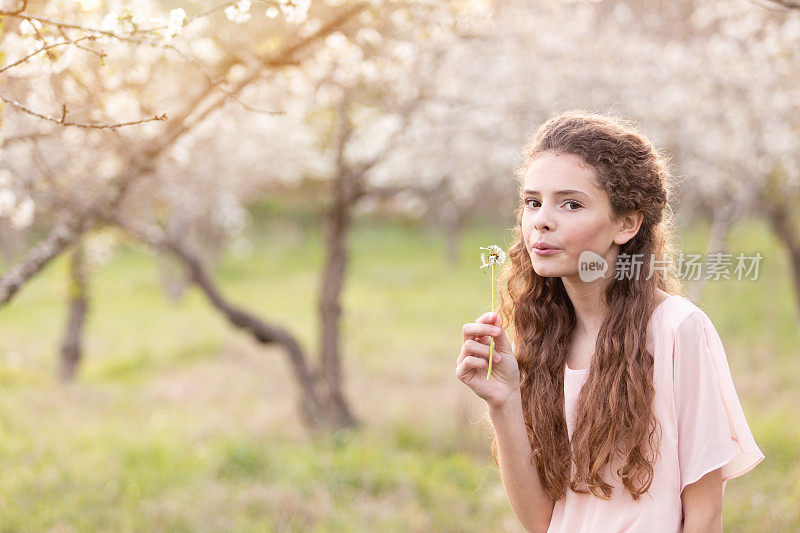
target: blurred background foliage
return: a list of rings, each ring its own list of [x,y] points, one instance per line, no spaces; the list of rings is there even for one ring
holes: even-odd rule
[[[800,399],[800,224],[795,208],[800,195],[800,9],[793,2],[736,0],[697,1],[364,1],[187,2],[100,0],[67,1],[4,2],[0,7],[0,421],[0,530],[6,531],[520,531],[489,450],[485,404],[453,376],[463,325],[488,310],[487,272],[479,269],[479,246],[511,244],[517,188],[512,176],[515,159],[531,129],[557,111],[575,107],[630,116],[672,157],[679,250],[685,253],[762,254],[758,279],[687,282],[687,289],[720,331],[743,408],[766,461],[726,487],[725,531],[794,531],[800,528],[797,403]]]

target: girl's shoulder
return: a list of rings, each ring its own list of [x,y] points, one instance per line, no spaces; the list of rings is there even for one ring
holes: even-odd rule
[[[656,321],[660,331],[665,333],[677,331],[687,320],[705,322],[711,323],[710,319],[703,309],[684,296],[679,294],[674,294],[667,297],[656,309],[651,320],[655,323]]]

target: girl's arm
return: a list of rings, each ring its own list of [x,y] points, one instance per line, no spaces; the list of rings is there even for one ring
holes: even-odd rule
[[[686,485],[681,495],[683,511],[683,533],[689,533],[707,532],[712,533],[722,533],[722,519],[723,497],[721,467],[706,474],[696,482]]]
[[[532,449],[528,438],[523,416],[520,391],[511,394],[502,407],[489,406],[489,413],[496,436],[498,461],[505,493],[519,521],[527,531],[534,533],[545,533],[549,527],[553,509],[555,503],[544,490],[540,482],[537,471],[530,461]]]

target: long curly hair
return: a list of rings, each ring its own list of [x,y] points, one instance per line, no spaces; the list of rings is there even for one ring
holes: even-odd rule
[[[523,414],[532,450],[530,461],[537,469],[542,486],[555,501],[565,496],[567,482],[572,491],[609,499],[614,487],[601,477],[602,469],[619,459],[621,466],[615,471],[635,500],[648,491],[653,479],[653,466],[660,444],[660,425],[654,412],[653,356],[646,348],[648,321],[658,305],[659,288],[670,294],[683,294],[673,263],[674,246],[670,239],[676,226],[669,202],[674,183],[669,168],[669,156],[659,151],[631,119],[574,109],[548,118],[530,137],[514,165],[514,175],[520,186],[520,199],[516,214],[515,237],[500,277],[500,302],[498,313],[509,332],[519,365]],[[598,335],[586,383],[579,393],[574,431],[570,442],[565,418],[563,389],[565,366],[576,322],[575,312],[560,277],[541,277],[534,271],[522,232],[524,177],[531,161],[544,152],[577,155],[593,169],[597,185],[606,192],[615,218],[636,210],[644,215],[638,233],[619,248],[619,254],[640,254],[643,259],[639,276],[615,276],[606,284],[605,297],[607,312]],[[492,454],[497,465],[497,437],[493,429]],[[654,269],[650,263],[651,256],[661,265]]]

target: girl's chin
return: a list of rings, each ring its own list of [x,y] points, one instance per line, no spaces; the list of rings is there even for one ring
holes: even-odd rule
[[[553,256],[543,256],[533,253],[530,256],[534,271],[541,277],[562,277],[570,275],[569,269],[565,268],[564,263],[557,258],[561,256],[561,253],[554,254]],[[576,273],[574,269],[572,273]]]
[[[534,261],[533,265],[533,269],[536,274],[543,277],[560,277],[566,274],[563,268],[558,268],[544,264],[541,264]]]

